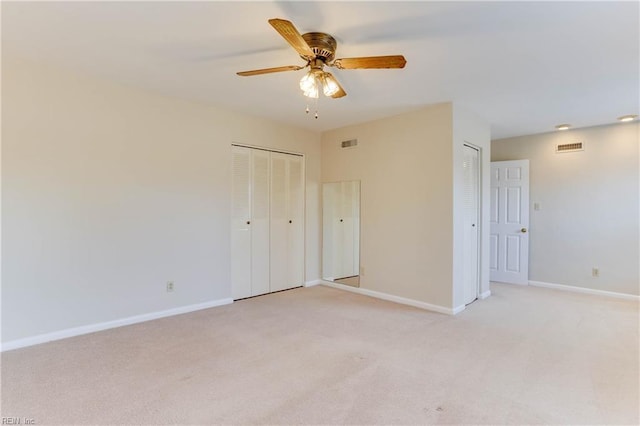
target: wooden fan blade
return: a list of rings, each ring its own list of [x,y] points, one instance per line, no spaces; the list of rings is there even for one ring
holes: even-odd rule
[[[295,71],[305,68],[301,66],[281,66],[283,67],[278,67],[263,69],[253,70],[249,71],[237,72],[237,75],[242,76],[250,76],[264,74],[280,72],[287,71]]]
[[[400,68],[404,68],[406,61],[403,55],[394,55],[390,56],[362,57],[337,59],[331,64],[340,69],[369,69]]]
[[[302,56],[310,60],[315,58],[315,54],[292,23],[290,21],[281,19],[270,19],[269,22],[278,33]]]

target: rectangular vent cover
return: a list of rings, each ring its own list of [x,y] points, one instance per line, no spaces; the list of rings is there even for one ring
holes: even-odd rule
[[[577,143],[560,144],[556,145],[556,153],[574,152],[579,151],[583,151],[584,147],[582,142],[575,142]]]
[[[351,139],[353,140],[342,141],[341,146],[343,148],[349,148],[357,146],[357,139]]]

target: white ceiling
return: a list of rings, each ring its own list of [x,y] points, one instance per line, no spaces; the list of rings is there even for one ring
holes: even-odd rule
[[[640,73],[639,2],[241,2],[86,2],[2,3],[2,46],[4,51],[173,96],[192,99],[318,131],[392,115],[435,103],[454,100],[491,122],[493,139],[549,131],[560,122],[580,127],[612,123],[618,116],[639,113]],[[236,76],[237,71],[288,65],[300,65],[304,63],[266,21],[271,18],[290,19],[300,32],[319,31],[330,33],[338,40],[337,57],[404,54],[408,62],[404,70],[332,70],[349,95],[340,99],[320,98],[318,120],[304,113],[306,101],[297,87],[302,71],[247,77]]]

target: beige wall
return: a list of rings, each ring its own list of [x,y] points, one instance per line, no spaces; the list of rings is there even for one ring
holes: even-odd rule
[[[469,114],[449,103],[432,106],[410,113],[327,132],[322,135],[322,182],[361,180],[361,267],[365,269],[361,279],[361,288],[415,300],[450,309],[458,306],[461,301],[454,301],[454,173],[461,176],[462,163],[460,155],[464,141],[475,143],[488,150],[489,139],[488,126],[481,123]],[[341,140],[358,139],[357,149],[341,149]],[[455,114],[462,120],[470,120],[468,124],[452,125]]]
[[[4,56],[2,66],[2,338],[4,342],[45,333],[231,297],[230,276],[230,146],[232,142],[276,148],[306,154],[307,192],[306,217],[306,280],[319,279],[320,251],[320,138],[317,134],[195,103],[173,99]],[[175,281],[175,292],[167,293],[164,286],[169,279]]]
[[[530,159],[530,259],[529,280],[637,295],[640,294],[639,254],[639,165],[640,125],[636,122],[498,140],[492,142],[492,161]],[[569,143],[583,141],[586,149],[581,152],[555,154],[556,143]],[[592,277],[592,267],[600,268],[600,278]],[[534,210],[534,203],[539,203],[541,210]]]

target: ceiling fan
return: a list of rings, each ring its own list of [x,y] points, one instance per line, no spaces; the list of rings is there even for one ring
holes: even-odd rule
[[[238,76],[250,76],[287,71],[295,71],[310,67],[309,71],[300,81],[300,87],[306,97],[318,98],[320,88],[326,96],[334,98],[346,97],[346,93],[335,77],[331,73],[323,71],[325,66],[341,69],[379,69],[404,68],[406,61],[403,55],[344,58],[334,59],[337,43],[331,35],[320,32],[310,32],[301,35],[291,21],[280,19],[270,19],[269,22],[278,33],[291,45],[306,62],[303,66],[293,65],[239,72]]]

